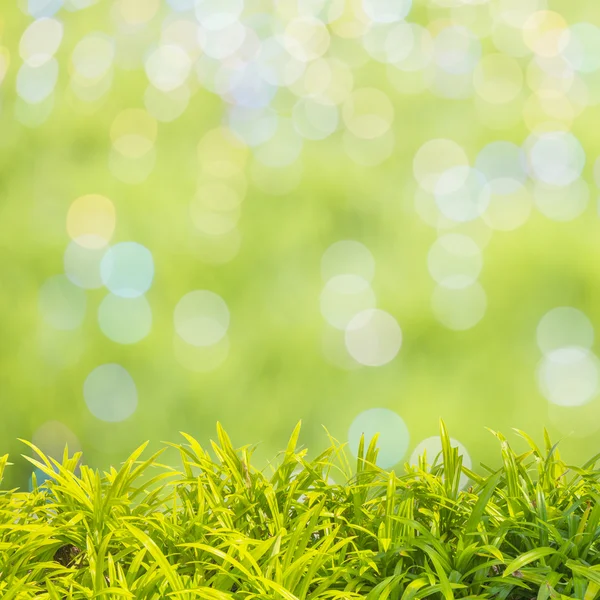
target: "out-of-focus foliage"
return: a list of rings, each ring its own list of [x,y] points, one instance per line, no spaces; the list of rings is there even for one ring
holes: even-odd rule
[[[380,467],[399,467],[437,444],[433,435],[439,415],[446,419],[476,470],[491,458],[480,442],[482,426],[533,429],[544,425],[564,439],[564,451],[576,461],[595,449],[600,423],[600,371],[595,333],[600,323],[600,243],[597,202],[600,173],[596,128],[600,118],[600,15],[593,1],[499,0],[20,0],[0,6],[0,450],[18,454],[17,437],[31,439],[49,456],[60,456],[65,442],[84,452],[88,464],[102,467],[120,460],[143,439],[169,439],[182,429],[203,440],[215,419],[223,420],[236,443],[262,439],[256,459],[266,460],[300,417],[312,448],[323,446],[322,423],[356,454],[360,435],[381,432]],[[19,458],[4,484],[26,486],[32,468]]]

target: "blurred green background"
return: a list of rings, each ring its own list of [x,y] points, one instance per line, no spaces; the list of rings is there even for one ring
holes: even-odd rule
[[[323,428],[353,448],[360,432],[382,431],[382,466],[401,468],[423,441],[437,434],[440,416],[476,465],[496,462],[499,450],[485,426],[507,433],[519,427],[539,439],[545,426],[570,461],[580,461],[599,451],[600,409],[597,329],[600,325],[600,242],[597,201],[600,107],[600,14],[593,0],[573,3],[538,0],[363,0],[109,0],[19,0],[0,7],[0,406],[0,453],[9,453],[14,463],[3,486],[26,486],[30,475],[18,437],[31,440],[54,456],[66,441],[93,466],[116,464],[143,441],[179,441],[182,430],[206,443],[220,420],[236,445],[258,443],[257,464],[262,466],[282,448],[298,419],[304,421],[300,440],[315,454],[329,443]]]

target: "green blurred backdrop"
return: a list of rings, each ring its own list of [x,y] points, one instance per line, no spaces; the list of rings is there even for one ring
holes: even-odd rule
[[[256,460],[263,465],[281,449],[297,420],[303,419],[301,441],[315,453],[329,443],[323,428],[353,448],[360,432],[382,431],[382,467],[400,466],[437,431],[440,416],[476,465],[496,462],[497,448],[485,427],[506,432],[519,427],[539,439],[545,426],[572,462],[598,452],[600,425],[598,342],[594,332],[600,327],[600,234],[597,209],[597,127],[600,117],[600,16],[594,1],[484,0],[270,0],[19,0],[0,7],[0,332],[0,453],[9,452],[14,464],[4,485],[26,485],[30,474],[18,438],[28,438],[53,455],[67,442],[96,467],[118,463],[142,441],[177,441],[182,430],[206,443],[220,420],[236,445],[260,442]]]

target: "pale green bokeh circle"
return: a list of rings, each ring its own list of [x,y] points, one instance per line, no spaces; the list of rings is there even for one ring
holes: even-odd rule
[[[365,435],[365,453],[371,440],[375,434],[379,433],[377,444],[379,451],[376,463],[382,468],[391,468],[404,458],[408,449],[410,438],[408,429],[403,419],[395,411],[385,408],[373,408],[360,413],[353,421],[348,432],[348,441],[350,450],[354,456],[357,456],[361,435]]]
[[[148,302],[144,296],[133,298],[123,298],[109,293],[101,303],[98,310],[98,323],[104,335],[113,341],[122,344],[133,344],[143,339],[150,333],[152,326],[152,311]]]

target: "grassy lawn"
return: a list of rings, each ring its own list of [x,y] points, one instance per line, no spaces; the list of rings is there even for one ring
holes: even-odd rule
[[[36,468],[31,492],[5,491],[0,494],[0,594],[3,599],[38,598],[241,599],[333,599],[506,598],[576,598],[594,600],[600,590],[598,475],[596,456],[580,467],[566,466],[546,433],[543,449],[521,432],[530,449],[521,455],[514,452],[501,433],[492,432],[501,445],[501,466],[496,470],[480,465],[484,476],[466,468],[443,423],[439,424],[443,451],[437,457],[425,455],[402,475],[377,468],[377,438],[361,442],[357,464],[351,466],[345,448],[332,437],[330,447],[313,460],[306,460],[306,450],[297,448],[300,424],[296,427],[285,450],[272,463],[268,473],[252,466],[253,447],[234,449],[226,432],[217,424],[218,441],[205,448],[187,434],[185,444],[174,445],[182,459],[178,470],[161,464],[161,452],[145,458],[142,445],[118,468],[102,473],[80,464],[81,454],[65,455],[62,463],[48,458],[30,443],[35,458],[27,458]],[[0,459],[0,477],[9,463],[6,455]]]

